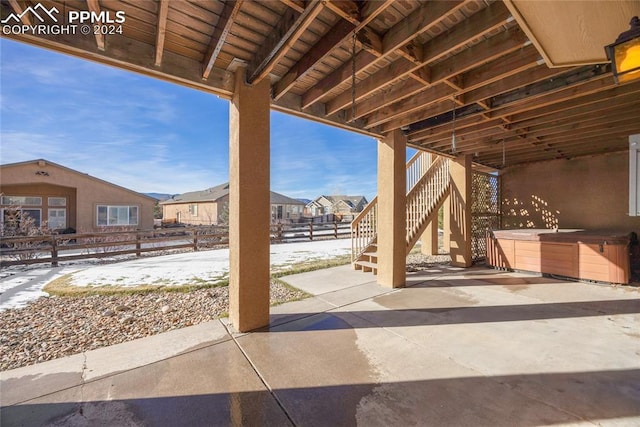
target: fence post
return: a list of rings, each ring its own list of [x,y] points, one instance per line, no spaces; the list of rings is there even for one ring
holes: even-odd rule
[[[141,256],[141,246],[140,235],[140,231],[136,232],[136,256],[139,257]]]
[[[309,235],[311,242],[313,239],[313,223],[309,223]]]
[[[335,239],[338,239],[338,232],[337,221],[334,221],[334,233]]]
[[[277,226],[277,239],[280,243],[283,239],[283,227],[282,223],[278,223]]]
[[[192,230],[193,236],[193,240],[194,252],[197,251],[198,251],[198,239],[197,230],[193,229],[195,230]]]
[[[52,260],[51,264],[53,268],[58,266],[58,257],[57,240],[55,235],[51,235],[51,256]]]

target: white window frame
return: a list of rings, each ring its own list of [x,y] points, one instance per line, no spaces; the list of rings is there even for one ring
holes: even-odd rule
[[[140,208],[136,205],[97,205],[96,210],[96,225],[108,227],[117,226],[136,226],[139,224]],[[100,223],[100,208],[106,208],[106,223]],[[112,210],[116,210],[116,222],[112,224]],[[132,222],[132,209],[136,209],[135,222]],[[127,222],[121,221],[121,217],[127,217]]]
[[[66,207],[67,205],[67,201],[66,197],[52,196],[47,198],[47,203],[48,201],[48,206],[62,207]]]
[[[629,216],[640,216],[640,156],[640,134],[629,135]]]
[[[42,197],[38,196],[12,196],[2,196],[1,203],[2,205],[13,206],[42,206]],[[40,201],[37,203],[27,203],[27,199],[37,199]],[[24,203],[15,201],[10,199],[24,199]]]
[[[189,214],[193,217],[197,217],[198,215],[198,205],[196,204],[189,204],[188,206],[188,210]]]
[[[47,221],[47,226],[51,229],[62,229],[67,228],[67,212],[66,214],[67,209],[65,208],[49,208],[47,212],[48,216]],[[51,216],[52,212],[63,213],[64,223],[60,226],[52,227],[51,222]],[[58,215],[56,218],[60,218]]]

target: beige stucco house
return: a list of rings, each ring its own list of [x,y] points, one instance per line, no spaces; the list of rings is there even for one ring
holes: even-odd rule
[[[306,205],[306,210],[310,216],[314,216],[330,214],[341,215],[352,215],[361,212],[368,202],[364,196],[357,196],[335,195],[330,196],[322,195]]]
[[[0,208],[2,212],[0,221],[4,221],[5,213],[9,207],[18,207],[34,219],[37,225],[46,223],[51,229],[59,230],[72,228],[79,232],[92,231],[113,227],[139,229],[153,229],[153,208],[156,200],[150,197],[119,186],[89,175],[43,159],[24,162],[0,165]]]
[[[229,182],[200,191],[189,192],[174,196],[170,199],[161,202],[164,222],[174,222],[191,225],[220,225],[228,222]],[[271,223],[295,221],[302,217],[304,207],[304,203],[300,201],[272,191],[270,197]]]

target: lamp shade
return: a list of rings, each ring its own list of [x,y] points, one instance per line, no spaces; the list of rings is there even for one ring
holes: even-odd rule
[[[640,78],[640,20],[636,15],[630,22],[631,29],[621,34],[615,42],[605,47],[607,58],[612,62],[612,69],[616,83],[623,83]]]

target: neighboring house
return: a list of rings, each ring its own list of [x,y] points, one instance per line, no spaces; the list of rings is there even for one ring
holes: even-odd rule
[[[322,195],[306,205],[305,212],[311,216],[317,216],[330,214],[341,215],[353,215],[362,211],[368,202],[364,196],[350,196],[338,195],[330,196]]]
[[[136,229],[153,229],[153,209],[156,199],[43,159],[18,163],[0,165],[0,208],[2,212],[0,219],[3,223],[8,207],[18,207],[34,219],[37,226],[46,223],[53,230],[73,229],[79,232],[94,231],[110,227],[124,227]]]
[[[228,223],[229,183],[225,183],[220,185],[200,191],[189,192],[177,195],[160,203],[162,207],[164,222],[174,222],[192,225],[216,225]],[[272,191],[270,195],[271,205],[271,222],[278,222],[295,221],[301,217],[304,209],[304,203]]]

